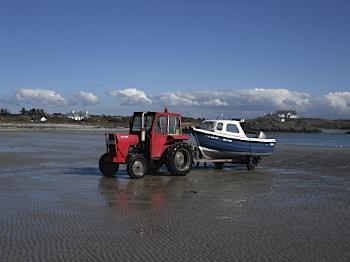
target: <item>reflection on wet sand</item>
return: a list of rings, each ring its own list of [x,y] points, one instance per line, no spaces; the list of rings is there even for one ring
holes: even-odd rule
[[[100,177],[99,189],[105,200],[107,206],[117,208],[126,215],[132,216],[137,215],[137,211],[146,209],[155,210],[167,207],[175,201],[179,199],[183,199],[185,194],[189,192],[186,185],[188,179],[184,178],[174,180],[170,177],[167,177],[159,173],[152,175],[147,175],[146,179],[137,179],[139,180],[129,179],[126,175],[125,177],[119,176],[116,178],[112,178]]]

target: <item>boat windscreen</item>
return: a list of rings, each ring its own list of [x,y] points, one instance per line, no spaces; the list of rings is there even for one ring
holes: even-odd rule
[[[237,124],[227,124],[226,129],[226,131],[233,133],[239,133],[239,130],[237,126],[235,125]]]
[[[203,130],[214,131],[215,126],[215,122],[209,121],[205,121],[207,122],[203,122],[202,127]]]

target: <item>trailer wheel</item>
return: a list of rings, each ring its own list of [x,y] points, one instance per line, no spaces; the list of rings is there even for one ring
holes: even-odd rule
[[[134,179],[142,178],[148,171],[148,163],[145,157],[141,155],[136,155],[132,157],[131,157],[129,161],[128,160],[127,170],[130,177]]]
[[[103,175],[107,177],[113,177],[116,173],[119,167],[119,164],[114,162],[113,161],[113,154],[109,153],[106,153],[102,155],[99,160],[99,168]]]
[[[215,164],[215,168],[218,169],[223,169],[223,163],[221,162],[216,162]]]
[[[253,157],[249,157],[247,162],[246,165],[248,170],[254,170],[256,166],[257,163]]]
[[[174,176],[184,176],[188,173],[190,172],[192,165],[193,159],[192,152],[189,145],[188,145],[184,143],[180,143],[182,144],[177,144],[170,147],[167,153],[167,159],[166,164],[168,168],[169,173]]]

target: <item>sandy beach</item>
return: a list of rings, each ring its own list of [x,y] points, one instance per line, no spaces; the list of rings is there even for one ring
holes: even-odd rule
[[[123,165],[116,178],[102,178],[97,166],[98,160],[105,149],[103,130],[85,130],[34,132],[23,131],[11,132],[0,132],[0,261],[306,261],[345,261],[350,259],[350,190],[350,148],[277,145],[276,150],[272,156],[264,158],[255,171],[248,171],[241,165],[228,165],[219,171],[212,166],[195,168],[185,177],[170,177],[165,170],[138,180],[130,180]]]

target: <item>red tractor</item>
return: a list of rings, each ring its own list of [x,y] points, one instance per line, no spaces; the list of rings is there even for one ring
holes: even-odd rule
[[[186,142],[190,137],[182,134],[181,119],[181,115],[177,113],[161,112],[135,112],[130,122],[130,129],[129,134],[105,134],[107,152],[99,159],[99,167],[104,176],[115,176],[120,164],[127,164],[127,172],[131,178],[141,178],[150,171],[156,171],[165,163],[170,174],[176,176],[184,176],[189,172],[192,166],[193,158],[192,151],[190,145]]]

